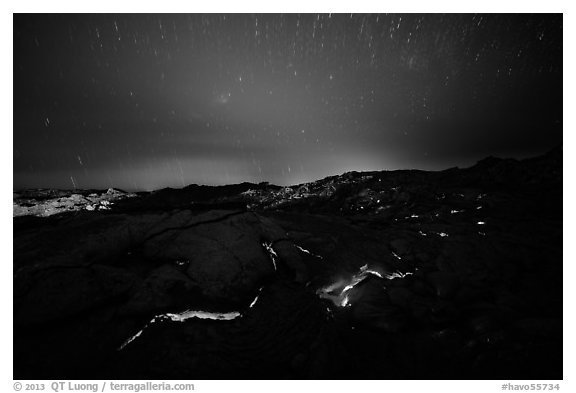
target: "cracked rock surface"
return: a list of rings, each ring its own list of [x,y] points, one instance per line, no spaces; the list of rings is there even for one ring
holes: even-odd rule
[[[26,214],[15,208],[14,232],[14,379],[475,379],[562,379],[562,151],[557,149],[544,156],[522,161],[489,158],[470,168],[433,172],[409,171],[350,173],[292,187],[244,184],[220,187],[190,186],[180,190],[168,189],[121,198],[118,191],[108,209],[77,208],[46,212],[49,201],[96,198],[97,191],[78,197],[47,190],[20,192],[16,197],[19,205],[26,199]]]

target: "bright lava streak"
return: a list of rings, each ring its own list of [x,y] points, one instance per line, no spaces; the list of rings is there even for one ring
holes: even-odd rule
[[[385,274],[385,278],[389,279],[390,280],[398,278],[403,278],[410,275],[414,275],[413,274],[412,272],[401,273],[403,272],[396,272],[389,274]]]
[[[263,288],[264,287],[261,287],[258,292],[258,295],[257,295],[249,306],[249,308],[252,308],[256,303]]]
[[[237,318],[241,316],[241,313],[237,312],[219,313],[215,313],[203,311],[198,311],[188,310],[178,314],[176,313],[168,313],[160,316],[168,317],[175,322],[183,322],[188,319],[193,318],[205,319],[220,320],[232,320]]]
[[[278,257],[275,251],[272,247],[272,243],[263,242],[262,245],[268,252],[271,258],[274,268],[274,270],[277,270],[276,258]]]
[[[224,313],[211,312],[205,311],[187,310],[180,313],[169,313],[157,315],[138,332],[125,341],[118,349],[118,351],[122,350],[142,334],[146,328],[158,321],[169,319],[174,322],[183,322],[191,318],[216,320],[219,321],[227,321],[242,317],[241,313],[236,311]],[[263,288],[260,288],[257,295],[248,307],[251,308],[255,305]]]
[[[146,327],[131,337],[122,344],[118,349],[119,352],[121,350],[137,338],[142,334],[144,330],[148,325],[146,325]]]
[[[319,255],[313,253],[308,250],[307,250],[300,246],[295,244],[296,247],[301,251],[314,257],[321,259],[323,259],[323,257]]]
[[[358,284],[364,280],[370,275],[374,275],[380,278],[390,280],[398,278],[403,278],[414,273],[409,272],[403,273],[398,271],[391,273],[381,273],[374,270],[368,269],[368,265],[365,265],[360,268],[360,271],[349,280],[340,280],[326,287],[318,289],[316,293],[322,298],[331,300],[335,305],[342,307],[351,306],[349,295],[350,291]],[[329,294],[347,282],[348,284],[343,287],[339,294]]]
[[[243,315],[239,312],[217,313],[204,311],[199,311],[187,310],[181,313],[169,313],[157,315],[137,333],[124,342],[118,349],[119,352],[141,335],[145,329],[159,320],[169,319],[175,322],[182,322],[192,318],[204,319],[219,320],[232,320],[242,316]],[[256,298],[253,302],[255,303]]]
[[[367,270],[366,273],[375,275],[380,278],[384,278],[383,275],[376,271],[371,270]]]

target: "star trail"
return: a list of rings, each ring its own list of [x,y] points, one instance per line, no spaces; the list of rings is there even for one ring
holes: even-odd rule
[[[222,184],[266,181],[281,185],[301,183],[348,171],[410,169],[440,170],[453,166],[467,166],[488,155],[523,157],[538,154],[562,143],[562,15],[492,14],[323,14],[81,14],[14,14],[14,187],[89,188],[116,187],[129,190],[148,190],[192,184]]]

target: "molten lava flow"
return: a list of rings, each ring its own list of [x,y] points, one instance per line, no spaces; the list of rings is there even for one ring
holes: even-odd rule
[[[272,243],[263,242],[262,245],[267,251],[270,256],[271,260],[273,264],[275,272],[277,269],[276,258],[278,257],[277,253],[275,251],[272,246]]]
[[[391,280],[397,278],[403,278],[410,275],[414,275],[413,274],[412,272],[401,273],[403,272],[394,272],[390,274],[385,274],[385,278]]]
[[[249,308],[252,308],[256,303],[258,299],[263,288],[262,286],[259,290],[257,295],[249,306]]]
[[[118,349],[118,351],[123,349],[137,338],[151,325],[159,321],[170,320],[174,322],[183,322],[191,318],[215,320],[220,321],[227,321],[242,317],[241,313],[237,311],[222,313],[205,311],[189,310],[178,313],[166,313],[157,315],[153,318],[139,331],[124,342]],[[252,308],[256,303],[263,288],[259,288],[258,294],[250,304],[248,308]]]
[[[210,312],[204,311],[198,311],[188,310],[181,313],[169,313],[161,315],[160,317],[166,317],[170,319],[175,322],[182,322],[188,319],[193,318],[205,319],[220,320],[232,320],[237,318],[241,316],[240,312],[217,313]]]
[[[148,325],[147,324],[144,328],[124,342],[118,349],[119,352],[121,350],[137,338],[142,334],[144,330]]]
[[[315,254],[304,248],[300,246],[295,244],[295,248],[296,247],[301,251],[314,257],[321,259],[323,259],[323,257],[319,255]]]
[[[318,289],[316,292],[319,297],[330,300],[337,306],[342,307],[350,306],[351,305],[349,296],[352,289],[361,282],[371,275],[375,276],[382,279],[386,279],[390,280],[398,278],[403,278],[414,273],[409,272],[403,273],[398,271],[390,273],[381,273],[375,270],[368,268],[368,265],[365,265],[360,268],[360,271],[349,279],[341,279],[325,287]],[[341,287],[342,289],[338,291]]]

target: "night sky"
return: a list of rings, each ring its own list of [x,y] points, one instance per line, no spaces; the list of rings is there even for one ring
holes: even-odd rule
[[[239,14],[41,15],[14,15],[14,188],[119,188],[127,190],[148,190],[192,184],[220,184],[268,181],[279,185],[295,184],[354,170],[437,169],[468,166],[489,155],[520,157],[540,154],[562,143],[562,15],[274,14],[252,15]]]

